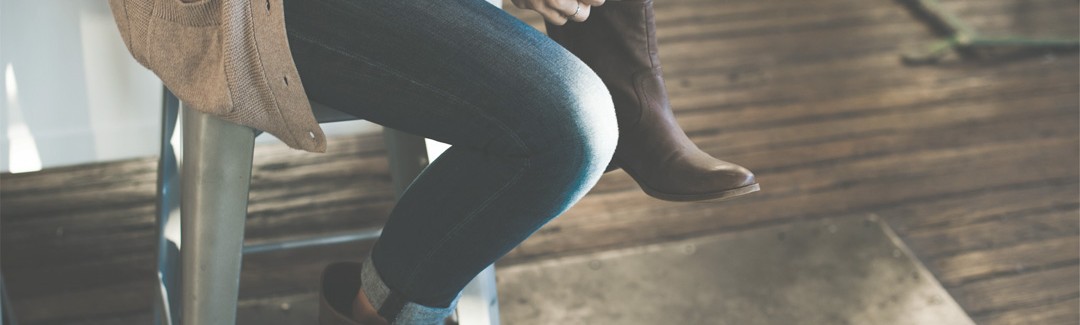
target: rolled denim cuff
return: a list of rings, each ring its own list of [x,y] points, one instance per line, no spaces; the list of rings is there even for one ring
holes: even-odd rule
[[[377,271],[370,254],[365,259],[362,264],[361,277],[362,284],[361,288],[370,300],[374,308],[379,311],[380,315],[390,320],[392,325],[404,324],[413,325],[443,325],[445,319],[452,314],[462,293],[458,293],[449,306],[445,308],[432,307],[405,300],[404,296],[390,290]],[[384,305],[388,308],[384,311]],[[389,315],[382,314],[387,312]]]

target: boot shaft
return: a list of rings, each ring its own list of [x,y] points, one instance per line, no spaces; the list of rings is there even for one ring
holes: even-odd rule
[[[662,116],[644,116],[651,114],[668,114],[669,106],[662,75],[655,31],[653,0],[608,0],[603,5],[593,8],[587,20],[583,22],[569,22],[561,26],[545,23],[548,35],[583,61],[598,74],[608,88],[616,107],[620,130],[629,131],[638,125],[642,119],[656,119]]]
[[[659,68],[658,48],[655,35],[655,26],[652,0],[608,0],[603,5],[593,8],[587,20],[583,22],[569,22],[561,26],[553,25],[545,20],[545,26],[549,36],[583,60],[602,75],[617,71],[623,71],[626,76],[636,72],[626,70],[646,68]]]

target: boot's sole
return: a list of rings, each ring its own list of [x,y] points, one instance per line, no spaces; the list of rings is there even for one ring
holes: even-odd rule
[[[630,175],[646,194],[655,198],[668,201],[687,202],[695,201],[696,202],[701,202],[705,201],[710,202],[721,201],[761,190],[759,183],[755,183],[736,188],[723,190],[715,192],[686,194],[675,194],[663,192],[650,187],[639,180],[629,168],[620,167]]]
[[[699,202],[711,202],[724,200],[761,190],[759,184],[755,183],[737,188],[717,192],[700,194],[671,194],[657,191],[639,182],[639,184],[645,193],[656,198],[669,201],[690,202],[690,201]]]

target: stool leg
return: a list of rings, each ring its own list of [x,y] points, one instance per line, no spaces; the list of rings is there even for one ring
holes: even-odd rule
[[[154,317],[156,325],[180,325],[181,296],[180,279],[180,240],[175,232],[168,232],[169,227],[178,228],[179,220],[180,199],[179,160],[171,142],[177,122],[180,108],[178,98],[163,86],[162,128],[157,176],[156,231],[158,241],[157,264],[159,288],[154,306]]]
[[[182,202],[181,207],[183,307],[183,324],[235,324],[242,254],[244,230],[252,165],[255,129],[235,124],[184,106],[182,110],[183,126]]]
[[[500,320],[497,291],[495,265],[491,264],[466,285],[457,306],[457,310],[459,318],[459,324],[475,324],[496,325],[500,324]]]

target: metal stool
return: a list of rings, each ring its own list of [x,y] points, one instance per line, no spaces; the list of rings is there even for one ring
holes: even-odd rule
[[[254,140],[260,131],[232,123],[192,109],[183,109],[182,122],[183,150],[178,158],[171,142],[180,109],[179,100],[166,88],[164,92],[161,152],[158,168],[158,272],[160,287],[154,315],[157,324],[205,324],[235,324],[241,264],[243,254],[364,240],[375,240],[381,233],[381,229],[370,229],[339,235],[318,237],[248,246],[243,246],[248,194],[253,158]],[[429,154],[433,159],[442,151],[428,146],[424,138],[384,127],[384,134],[395,192],[398,197],[427,164]],[[499,324],[494,265],[490,265],[469,283],[458,303],[457,311],[461,324]],[[322,123],[358,119],[312,101],[313,110],[318,121]],[[178,239],[169,229],[178,226],[182,231]],[[182,165],[182,173],[177,173],[178,165]]]

